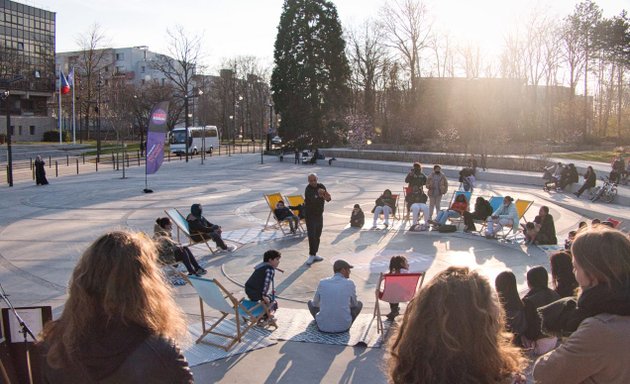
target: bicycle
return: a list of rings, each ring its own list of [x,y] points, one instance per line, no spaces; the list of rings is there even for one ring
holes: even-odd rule
[[[601,199],[607,203],[612,203],[617,195],[617,184],[613,182],[607,177],[601,177],[600,179],[605,183],[601,186],[594,188],[591,194],[591,201],[595,202]]]

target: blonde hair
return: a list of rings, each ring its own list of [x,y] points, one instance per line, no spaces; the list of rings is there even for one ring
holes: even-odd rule
[[[630,240],[627,235],[618,230],[602,225],[596,225],[591,228],[579,231],[572,244],[571,250],[573,257],[589,276],[595,279],[601,284],[605,284],[609,289],[613,289],[630,285]]]
[[[402,325],[394,337],[390,347],[389,375],[391,382],[398,384],[415,383],[499,383],[523,369],[524,361],[519,350],[510,344],[511,334],[505,332],[504,314],[497,297],[486,278],[464,267],[450,267],[433,278],[411,301],[405,313]]]
[[[153,242],[144,235],[121,231],[114,231],[101,236],[83,253],[72,274],[69,286],[69,296],[61,316],[58,320],[48,324],[44,331],[44,340],[49,344],[48,365],[59,369],[73,362],[80,346],[89,343],[94,332],[111,322],[117,322],[127,325],[136,325],[146,329],[151,333],[173,339],[184,338],[187,332],[185,317],[182,311],[173,299],[171,289],[166,283],[156,261],[156,250]]]

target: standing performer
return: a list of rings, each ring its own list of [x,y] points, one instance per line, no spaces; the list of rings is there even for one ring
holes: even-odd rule
[[[317,255],[319,247],[321,234],[323,227],[323,214],[325,202],[331,201],[331,195],[327,192],[326,187],[322,184],[318,183],[318,176],[314,173],[308,174],[308,184],[305,189],[305,219],[309,244],[309,256],[306,262],[309,266],[318,261],[322,261],[324,259]]]
[[[39,154],[36,158],[35,163],[34,162],[35,167],[36,185],[47,185],[48,183],[47,178],[46,180],[45,163]]]

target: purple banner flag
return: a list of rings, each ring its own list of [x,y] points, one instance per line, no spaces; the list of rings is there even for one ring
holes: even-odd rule
[[[167,129],[167,117],[169,101],[164,101],[157,104],[152,111],[149,123],[146,147],[146,174],[152,174],[157,172],[163,162],[164,156],[164,147]]]

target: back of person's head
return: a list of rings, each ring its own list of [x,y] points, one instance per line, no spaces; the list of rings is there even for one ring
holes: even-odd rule
[[[572,257],[569,251],[560,251],[550,255],[550,267],[553,286],[557,289],[561,289],[565,287],[569,287],[574,290],[578,285],[573,272]]]
[[[597,218],[591,220],[591,225],[593,226],[601,223],[601,220]]]
[[[520,352],[512,346],[504,333],[505,328],[503,311],[487,279],[465,267],[450,267],[441,272],[422,288],[410,303],[405,313],[402,325],[392,339],[389,372],[390,381],[397,384],[408,383],[498,383],[506,379],[512,373],[522,370],[523,362]]]
[[[542,266],[536,266],[528,270],[526,275],[527,283],[530,288],[537,288],[539,289],[544,288],[548,288],[548,273],[546,269]]]
[[[600,284],[604,284],[611,289],[617,289],[620,287],[627,289],[630,285],[630,241],[629,237],[620,231],[604,226],[597,226],[587,230],[583,231],[578,234],[573,242],[571,250],[574,259],[589,277],[596,280]]]
[[[353,208],[355,209],[359,209],[360,211],[361,208],[359,204],[354,204]]]
[[[503,271],[495,278],[495,288],[502,304],[505,309],[515,309],[522,308],[523,305],[518,292],[516,278],[513,272],[509,271]]]
[[[198,204],[196,203],[191,205],[191,214],[196,217],[199,218],[201,217],[202,213],[202,209],[201,204]]]
[[[156,220],[156,224],[158,224],[160,228],[166,229],[167,226],[171,224],[171,222],[169,218],[167,217],[161,217]]]
[[[107,324],[116,323],[127,325],[136,325],[146,329],[151,333],[177,339],[186,335],[186,324],[184,315],[173,299],[170,287],[164,283],[163,277],[157,265],[155,247],[152,241],[144,235],[121,231],[106,233],[88,247],[79,260],[72,274],[69,284],[69,295],[62,314],[59,320],[49,323],[44,332],[44,339],[50,345],[47,360],[52,367],[65,366],[75,360],[78,347],[89,344],[93,336]]]
[[[480,196],[476,198],[476,204],[480,204],[486,200],[482,197]]]
[[[263,256],[263,260],[264,262],[268,262],[273,259],[277,259],[277,258],[281,257],[281,253],[279,251],[275,250],[269,250],[265,252]]]
[[[535,228],[535,223],[533,222],[527,222],[525,226],[527,227],[525,228],[531,230]]]
[[[589,225],[584,221],[580,221],[578,225],[578,229],[586,228]]]
[[[400,255],[397,255],[390,258],[389,268],[389,272],[392,273],[399,273],[401,269],[406,269],[407,267],[407,260],[404,256]]]

